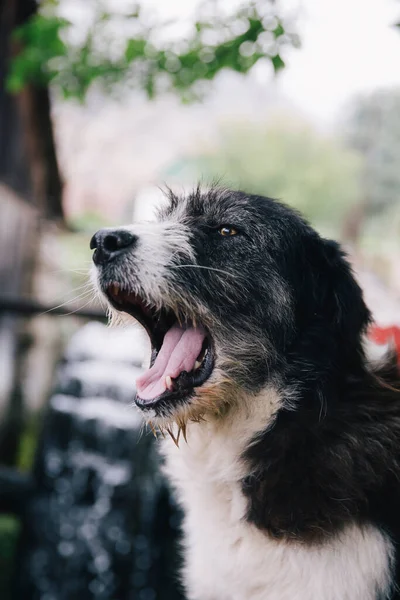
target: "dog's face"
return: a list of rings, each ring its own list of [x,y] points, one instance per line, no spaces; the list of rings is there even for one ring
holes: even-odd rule
[[[114,310],[130,314],[146,328],[152,344],[151,368],[137,381],[137,404],[148,416],[161,422],[201,418],[206,412],[222,413],[229,403],[239,401],[241,395],[257,394],[272,378],[278,383],[292,372],[299,344],[307,356],[307,349],[304,345],[309,329],[333,336],[328,342],[336,348],[340,341],[340,333],[353,315],[348,340],[353,335],[355,344],[368,317],[360,293],[336,245],[323,240],[291,209],[270,199],[224,190],[213,189],[207,192],[196,191],[188,197],[178,198],[171,194],[169,205],[160,212],[158,222],[138,224],[114,230],[101,230],[92,239],[98,286]],[[358,317],[354,311],[363,309]]]

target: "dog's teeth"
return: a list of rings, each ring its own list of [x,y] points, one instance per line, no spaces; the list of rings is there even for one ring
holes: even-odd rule
[[[197,360],[196,359],[195,366],[195,370],[199,368],[200,368],[200,367],[202,363],[203,362],[201,362]]]
[[[111,287],[111,292],[113,295],[117,297],[119,295],[120,291],[119,285],[115,284]]]
[[[172,378],[169,376],[167,376],[165,380],[166,386],[169,391],[172,391],[173,389],[173,385]]]

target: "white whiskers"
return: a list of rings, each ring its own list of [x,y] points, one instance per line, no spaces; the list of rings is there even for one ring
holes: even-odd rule
[[[181,265],[169,265],[168,268],[176,269],[181,268],[195,268],[207,270],[217,272],[231,277],[236,278],[236,274],[220,269],[201,265],[189,264],[185,264]]]

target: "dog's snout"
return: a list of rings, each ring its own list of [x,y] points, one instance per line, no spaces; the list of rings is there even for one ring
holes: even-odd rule
[[[94,250],[93,260],[96,265],[103,265],[116,257],[128,249],[132,250],[135,246],[138,240],[137,236],[124,229],[119,229],[113,230],[107,229],[103,229],[94,234],[90,242],[90,248]]]

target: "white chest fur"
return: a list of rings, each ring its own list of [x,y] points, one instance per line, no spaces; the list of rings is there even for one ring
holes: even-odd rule
[[[188,427],[188,444],[182,442],[178,450],[170,440],[163,442],[163,452],[166,457],[166,471],[176,488],[185,513],[184,531],[185,565],[183,574],[188,600],[373,600],[389,597],[391,558],[394,549],[388,538],[372,525],[361,528],[353,525],[323,545],[313,547],[273,540],[264,533],[245,521],[246,502],[238,482],[245,472],[245,465],[239,460],[243,449],[257,429],[266,425],[265,419],[260,421],[260,414],[247,415],[245,418],[220,425],[210,423],[192,424]]]

